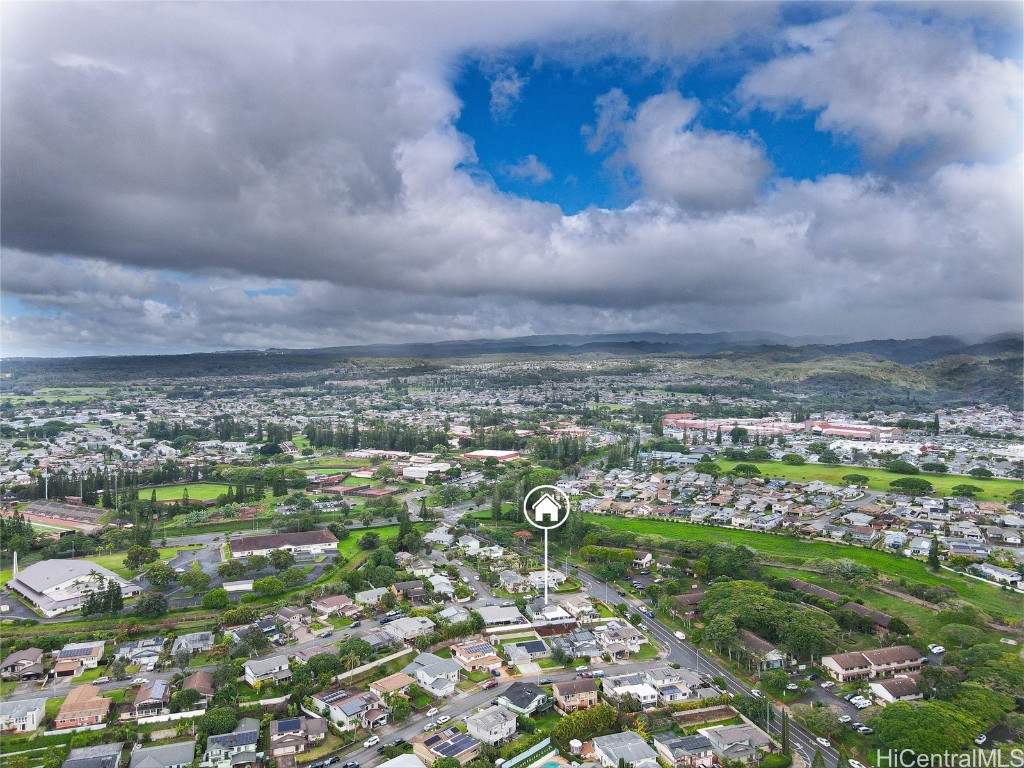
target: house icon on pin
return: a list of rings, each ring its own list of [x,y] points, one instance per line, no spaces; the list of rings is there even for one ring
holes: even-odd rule
[[[534,519],[538,523],[546,521],[551,522],[557,522],[561,512],[561,506],[550,494],[544,493],[535,505],[533,509]]]

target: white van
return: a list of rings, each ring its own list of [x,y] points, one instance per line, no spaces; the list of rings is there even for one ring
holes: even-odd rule
[[[576,666],[576,672],[580,672],[580,673],[588,671],[589,667],[586,665]]]
[[[372,736],[363,742],[363,747],[366,748],[372,747],[380,742],[380,738],[377,736]]]
[[[686,640],[686,636],[683,632],[679,631],[675,631],[674,634],[675,638],[680,641],[684,641]]]

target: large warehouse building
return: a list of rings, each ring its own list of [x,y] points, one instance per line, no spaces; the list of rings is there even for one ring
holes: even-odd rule
[[[231,557],[246,557],[252,555],[267,555],[274,550],[281,549],[298,554],[316,555],[336,553],[338,548],[337,538],[328,530],[313,530],[301,532],[248,536],[232,539],[229,546]]]
[[[101,591],[111,580],[119,584],[124,597],[138,595],[142,589],[136,584],[126,580],[111,571],[88,560],[68,559],[53,559],[36,563],[21,570],[7,582],[7,586],[33,605],[48,618],[79,609],[88,593]]]

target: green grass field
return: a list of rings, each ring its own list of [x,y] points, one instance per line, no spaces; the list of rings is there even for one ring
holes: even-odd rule
[[[875,568],[881,573],[931,585],[946,585],[958,592],[962,598],[995,615],[1004,616],[1019,616],[1021,608],[1020,596],[945,571],[936,573],[927,568],[924,562],[901,556],[858,546],[796,538],[734,529],[684,523],[591,515],[586,515],[587,520],[615,530],[625,530],[640,534],[660,535],[668,538],[695,541],[719,541],[745,546],[765,554],[807,560],[821,558],[847,558],[864,565]]]
[[[908,477],[879,469],[842,465],[807,464],[795,466],[777,462],[737,462],[718,458],[715,462],[726,472],[739,463],[753,463],[759,468],[762,477],[781,477],[798,482],[820,481],[844,487],[843,475],[860,474],[869,478],[868,487],[874,490],[891,491],[889,483],[901,477]],[[951,496],[953,487],[962,484],[969,484],[984,489],[976,496],[980,500],[1007,502],[1012,491],[1024,488],[1024,481],[998,478],[983,480],[964,475],[948,475],[920,473],[912,476],[926,480],[934,486],[936,494]]]
[[[228,484],[198,482],[192,483],[156,487],[156,501],[171,501],[183,499],[183,490],[187,489],[190,500],[197,501],[202,501],[214,499],[227,492]],[[149,500],[153,489],[149,488],[139,488],[139,498],[143,500]]]

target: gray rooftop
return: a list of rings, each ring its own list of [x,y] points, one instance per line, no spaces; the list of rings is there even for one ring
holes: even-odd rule
[[[646,760],[657,760],[657,753],[637,733],[629,731],[593,738],[593,746],[600,749],[612,762],[616,763],[620,760],[624,760],[628,764]]]
[[[170,766],[189,765],[195,760],[196,740],[137,749],[131,753],[130,768],[166,768]]]

